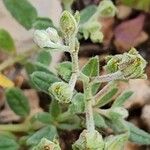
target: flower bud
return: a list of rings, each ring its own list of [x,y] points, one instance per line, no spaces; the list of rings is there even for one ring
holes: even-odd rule
[[[36,30],[34,33],[34,41],[39,47],[44,48],[42,47],[47,47],[48,46],[50,41],[49,36],[49,34],[44,30]]]
[[[77,32],[77,23],[74,17],[70,12],[66,11],[65,10],[62,14],[62,15],[60,19],[60,27],[63,34],[68,37],[72,35]]]
[[[69,103],[71,101],[73,94],[73,92],[70,87],[69,84],[62,82],[56,82],[54,83],[53,83],[51,87],[50,86],[49,91],[55,98],[57,100],[61,103]]]
[[[101,17],[111,17],[115,16],[117,10],[112,1],[110,0],[105,0],[101,1],[98,7],[98,10]]]
[[[46,31],[49,35],[50,40],[55,43],[59,42],[60,38],[59,40],[59,36],[57,30],[53,28],[50,27],[46,29]]]
[[[104,148],[104,143],[102,137],[99,132],[95,130],[93,134],[89,133],[87,130],[83,130],[83,131],[80,135],[79,139],[74,143],[72,147],[73,147],[73,150],[103,150]]]
[[[61,150],[61,149],[58,143],[57,142],[53,142],[46,139],[47,138],[42,138],[40,142],[37,146],[33,147],[33,149],[31,150]]]
[[[137,49],[132,48],[128,53],[121,54],[113,56],[108,57],[107,62],[106,69],[109,73],[113,73],[117,71],[121,71],[123,76],[127,79],[140,78],[144,78],[142,77],[146,74],[144,74],[144,70],[146,66],[147,63],[143,58],[136,50]]]
[[[34,41],[38,46],[42,48],[47,47],[53,48],[56,49],[58,48],[58,43],[59,45],[59,46],[61,45],[57,42],[59,42],[59,37],[56,30],[52,28],[48,28],[47,30],[36,30],[34,33]]]

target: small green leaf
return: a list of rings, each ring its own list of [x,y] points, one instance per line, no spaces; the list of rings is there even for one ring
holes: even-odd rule
[[[3,0],[4,3],[6,7],[13,17],[22,25],[27,29],[31,29],[32,27],[32,25],[35,21],[37,17],[37,12],[35,8],[31,5],[29,1],[25,0]]]
[[[0,50],[5,51],[3,52],[11,53],[15,51],[16,49],[15,50],[15,45],[13,40],[11,36],[6,30],[2,29],[0,29]]]
[[[112,106],[112,108],[117,107],[121,107],[125,102],[126,101],[133,95],[133,92],[131,91],[126,91],[122,93],[114,102]]]
[[[49,111],[53,118],[56,119],[61,112],[61,109],[59,104],[58,101],[54,100],[52,100],[50,107],[50,111]]]
[[[81,11],[80,12],[80,24],[84,24],[85,23],[93,16],[97,9],[98,8],[94,5],[91,5],[87,7]]]
[[[106,123],[105,124],[105,120],[99,113],[95,112],[94,113],[94,120],[96,127],[101,128],[107,128],[108,127]]]
[[[118,92],[118,88],[114,87],[112,88],[97,100],[96,106],[101,107],[107,104],[112,101],[113,96]]]
[[[47,73],[40,71],[36,71],[34,72],[30,75],[31,79],[31,80],[33,84],[38,90],[48,93],[48,90],[51,85],[55,82],[60,81],[55,75],[48,73]]]
[[[88,64],[84,64],[86,65],[82,68],[82,73],[89,77],[92,77],[100,75],[99,74],[99,60],[97,56],[92,58],[86,63]]]
[[[5,92],[6,97],[9,107],[18,115],[24,117],[28,116],[30,112],[30,109],[27,97],[26,97],[22,91],[23,90],[21,90],[18,88],[12,87],[14,88],[8,88]]]
[[[19,146],[15,139],[11,136],[3,135],[1,133],[0,138],[0,150],[18,150],[19,148]]]
[[[37,61],[46,66],[48,66],[50,63],[52,58],[50,52],[44,51],[44,50],[40,52],[39,53],[37,59]]]
[[[47,126],[39,130],[29,137],[27,141],[27,145],[31,145],[34,146],[38,144],[41,140],[42,138],[46,138],[52,141],[54,140],[52,139],[54,139],[58,136],[57,131],[55,127],[51,125]]]
[[[25,68],[28,74],[29,75],[36,71],[40,71],[48,73],[53,74],[49,69],[48,66],[45,65],[39,62],[28,62],[25,64]]]
[[[69,82],[72,72],[72,66],[71,62],[67,61],[61,63],[59,63],[57,67],[57,72],[60,77],[64,80],[68,82]]]
[[[33,122],[37,121],[41,122],[45,124],[50,124],[53,120],[52,116],[48,113],[46,112],[40,112],[36,114],[32,117],[31,121]]]
[[[150,145],[150,134],[141,129],[140,129],[131,123],[130,123],[126,121],[126,123],[129,129],[130,133],[130,135],[129,140],[135,143],[143,145]]]
[[[116,133],[118,134],[119,133],[128,132],[129,131],[127,126],[124,120],[125,119],[119,118],[116,120],[117,119],[113,120],[107,120],[109,119],[105,120],[105,121],[108,126]]]
[[[73,97],[72,102],[69,107],[69,111],[71,114],[82,113],[83,113],[85,109],[84,96],[82,93],[78,93]]]
[[[114,136],[110,136],[105,139],[105,150],[123,150],[124,148],[124,146],[128,139],[128,133],[123,133],[125,134],[122,134]]]
[[[33,28],[38,29],[48,29],[46,28],[51,27],[55,28],[52,20],[48,18],[44,18],[38,17],[40,18],[37,18],[33,24]]]
[[[94,83],[92,86],[92,95],[95,95],[98,91],[101,85],[101,83]]]

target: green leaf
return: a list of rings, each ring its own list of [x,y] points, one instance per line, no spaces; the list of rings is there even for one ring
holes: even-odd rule
[[[99,74],[99,59],[96,55],[96,57],[91,58],[87,63],[82,69],[82,73],[89,77],[92,77],[100,75]]]
[[[11,87],[13,88],[8,88],[5,92],[6,97],[9,107],[18,115],[24,117],[28,116],[30,112],[30,109],[27,97],[24,94],[19,88]]]
[[[1,133],[0,138],[0,150],[18,150],[19,149],[19,145],[18,144],[14,138],[6,135],[2,135]]]
[[[85,109],[84,96],[82,93],[78,93],[73,97],[72,102],[69,107],[69,111],[71,114],[82,113],[83,113]]]
[[[59,104],[58,101],[54,100],[52,100],[50,107],[50,111],[49,111],[53,118],[56,119],[61,112],[61,109]]]
[[[150,134],[141,129],[140,129],[131,123],[130,123],[126,121],[126,123],[129,129],[130,133],[130,135],[129,140],[135,143],[143,145],[150,145]]]
[[[35,21],[37,17],[37,12],[35,8],[31,5],[29,1],[25,0],[3,0],[4,3],[6,7],[13,17],[22,25],[27,29],[31,29],[32,27],[32,25]]]
[[[49,73],[47,73],[40,71],[36,71],[34,72],[30,75],[31,79],[31,80],[33,84],[38,90],[48,93],[48,90],[51,85],[55,82],[61,81],[54,75]]]
[[[114,136],[110,136],[105,139],[105,150],[123,150],[124,148],[124,146],[128,139],[128,133],[123,133],[125,134],[122,134]]]
[[[28,74],[29,75],[36,71],[40,71],[45,72],[50,74],[54,74],[49,70],[48,66],[46,66],[43,64],[39,62],[28,62],[25,64],[25,68]]]
[[[118,88],[114,87],[112,88],[97,100],[96,105],[97,107],[101,107],[107,104],[112,101],[113,96],[118,92]]]
[[[46,66],[48,66],[50,63],[52,58],[50,52],[49,52],[42,50],[44,51],[39,52],[38,56],[37,57],[37,61]]]
[[[133,8],[146,11],[146,12],[150,12],[150,1],[148,0],[141,0],[143,1],[139,0],[121,0],[123,4],[124,4]]]
[[[122,93],[114,102],[112,106],[112,108],[116,107],[120,107],[123,106],[123,105],[125,102],[126,101],[133,95],[133,92],[131,91],[126,91]]]
[[[52,141],[54,140],[52,139],[54,139],[58,136],[57,131],[55,127],[51,125],[47,126],[39,130],[29,137],[27,141],[27,145],[32,145],[32,146],[36,145],[40,142],[42,138],[46,138]]]
[[[98,91],[101,85],[101,83],[94,83],[92,86],[92,95],[95,95]]]
[[[48,18],[44,18],[38,17],[40,18],[37,18],[33,24],[33,28],[38,29],[48,29],[46,28],[51,27],[55,28],[52,20]]]
[[[99,113],[95,112],[94,113],[94,120],[96,127],[101,128],[107,128],[108,127],[106,123],[105,124],[105,120]]]
[[[41,122],[45,124],[50,124],[53,120],[52,116],[48,113],[46,112],[40,112],[36,114],[32,117],[31,121],[33,122],[37,121]]]
[[[81,11],[80,12],[80,24],[84,24],[85,23],[93,16],[97,9],[98,8],[94,5],[91,5],[87,7]]]
[[[119,118],[117,120],[115,119],[116,120],[111,120],[105,119],[105,121],[108,127],[109,126],[115,133],[119,134],[118,133],[128,132],[129,131],[127,126],[124,120],[125,119]]]
[[[66,62],[59,63],[57,67],[57,74],[64,80],[68,82],[69,82],[72,72],[72,63],[68,61],[64,61]]]
[[[0,29],[0,50],[5,51],[3,52],[11,53],[15,51],[16,49],[15,50],[15,45],[13,40],[11,36],[6,30],[2,29]]]

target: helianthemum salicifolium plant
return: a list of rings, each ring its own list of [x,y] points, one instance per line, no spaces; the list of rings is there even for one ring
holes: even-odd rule
[[[31,86],[47,94],[51,97],[51,103],[48,112],[41,112],[31,116],[29,105],[26,97],[20,89],[11,86],[7,87],[5,93],[8,104],[12,110],[24,120],[22,124],[4,125],[0,125],[0,130],[2,133],[0,136],[0,145],[4,150],[8,148],[12,150],[16,150],[22,146],[26,146],[34,150],[60,150],[61,148],[59,141],[59,131],[63,130],[64,133],[68,130],[82,130],[78,139],[73,143],[72,148],[74,150],[123,150],[125,144],[128,140],[141,145],[150,145],[150,134],[147,133],[125,120],[128,116],[128,111],[122,105],[132,96],[133,92],[128,90],[121,93],[116,97],[118,90],[117,84],[118,80],[128,81],[130,79],[146,78],[144,71],[146,66],[146,62],[135,48],[131,48],[128,53],[111,56],[106,57],[106,64],[104,67],[106,74],[104,75],[100,75],[99,64],[99,60],[98,56],[92,58],[81,68],[79,68],[78,54],[80,46],[78,36],[82,34],[84,38],[90,37],[93,42],[101,42],[103,37],[96,20],[98,13],[101,16],[114,16],[116,9],[110,0],[104,0],[98,7],[96,12],[98,11],[90,21],[86,21],[82,24],[80,20],[80,15],[78,11],[73,15],[68,11],[64,11],[61,16],[60,21],[59,28],[54,28],[50,27],[43,30],[35,30],[34,35],[34,41],[39,47],[44,48],[40,56],[44,55],[44,59],[38,58],[39,63],[32,65],[28,62],[27,69]],[[58,64],[55,73],[51,72],[48,68],[50,62],[49,51],[59,51],[68,52],[71,57],[71,62],[67,61]],[[76,90],[75,87],[77,81],[81,81],[83,84],[83,92],[81,93]],[[21,132],[26,133],[18,141],[10,132]],[[107,83],[102,89],[101,87],[101,83]],[[20,107],[16,107],[19,103]],[[107,132],[109,128],[109,134]]]

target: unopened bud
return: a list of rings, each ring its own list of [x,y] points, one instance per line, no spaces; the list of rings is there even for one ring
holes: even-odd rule
[[[60,47],[60,43],[58,43],[56,42],[59,42],[59,37],[56,30],[52,28],[48,28],[47,30],[36,30],[34,33],[34,41],[38,46],[42,48],[47,47],[56,49],[57,47],[58,49],[58,44],[59,44]]]
[[[73,15],[69,12],[68,11],[64,11],[62,14],[62,15],[60,19],[60,25],[61,31],[62,31],[64,35],[69,36],[70,36],[77,32],[77,24],[76,20]]]
[[[145,68],[147,63],[143,58],[136,50],[137,49],[132,48],[128,53],[121,54],[113,56],[110,56],[107,60],[106,70],[110,73],[113,73],[117,71],[121,71],[123,75],[126,79],[141,78],[143,78],[145,76],[144,71]]]
[[[98,10],[101,17],[111,17],[115,16],[117,10],[115,6],[111,0],[105,0],[101,1],[98,7]]]
[[[69,103],[71,101],[73,94],[73,92],[70,87],[69,84],[62,82],[56,82],[52,84],[52,85],[49,89],[50,94],[52,94],[55,98],[57,100],[61,103]]]
[[[47,140],[49,139],[43,138],[42,138],[40,142],[37,146],[33,147],[33,149],[31,150],[61,150],[60,146],[59,146],[58,142],[54,142]]]
[[[95,130],[93,134],[91,136],[91,132],[90,134],[87,130],[83,130],[83,131],[80,135],[79,139],[74,143],[72,147],[73,147],[73,150],[100,150],[104,149],[104,143],[102,137],[99,132]]]

